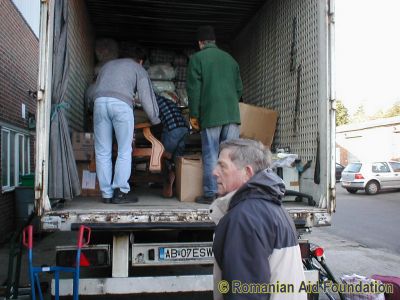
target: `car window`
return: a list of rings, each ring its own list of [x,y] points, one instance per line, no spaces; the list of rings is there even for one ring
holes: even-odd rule
[[[355,173],[359,172],[361,168],[362,164],[360,163],[351,163],[349,164],[345,167],[344,172]]]
[[[391,166],[394,172],[400,172],[400,163],[396,162],[389,162],[389,163]]]
[[[384,162],[377,162],[372,164],[372,172],[377,173],[385,173],[390,172],[390,170],[388,164]]]

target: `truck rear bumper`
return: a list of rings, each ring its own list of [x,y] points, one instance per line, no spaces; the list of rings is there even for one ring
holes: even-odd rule
[[[213,275],[188,275],[184,276],[169,276],[147,277],[110,278],[82,278],[79,282],[79,295],[83,296],[106,295],[126,295],[130,294],[167,293],[190,292],[205,292],[213,290]],[[72,296],[73,286],[73,279],[60,279],[59,296]],[[306,283],[316,283],[318,280],[318,271],[305,271]],[[55,289],[54,280],[52,280],[51,293],[54,297]]]
[[[189,292],[198,292],[211,291],[213,288],[213,275],[189,275],[187,276],[168,276],[146,277],[111,278],[83,278],[79,280],[79,293],[81,296],[108,295],[122,295],[147,293],[166,293]],[[73,279],[60,279],[60,296],[72,296],[73,286]],[[54,295],[54,279],[52,282],[51,291],[52,295]]]

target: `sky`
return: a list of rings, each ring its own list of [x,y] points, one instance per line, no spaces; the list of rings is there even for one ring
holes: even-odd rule
[[[367,114],[371,114],[379,109],[387,109],[397,101],[400,101],[400,0],[335,0],[335,23],[336,87],[336,99],[341,100],[348,109],[350,114],[354,113],[358,106],[363,104]]]
[[[37,37],[39,37],[39,33],[40,13],[40,0],[12,0],[12,1],[16,6],[19,10]]]

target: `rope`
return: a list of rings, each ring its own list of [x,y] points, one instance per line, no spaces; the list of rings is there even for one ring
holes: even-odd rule
[[[52,122],[54,118],[56,114],[62,110],[68,109],[70,106],[70,104],[65,102],[62,102],[52,106],[51,115],[51,120]]]

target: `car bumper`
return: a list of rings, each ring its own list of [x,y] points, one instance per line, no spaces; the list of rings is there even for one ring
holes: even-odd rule
[[[342,180],[341,185],[344,188],[348,188],[363,189],[365,188],[364,183],[365,182],[351,182],[343,181]]]

